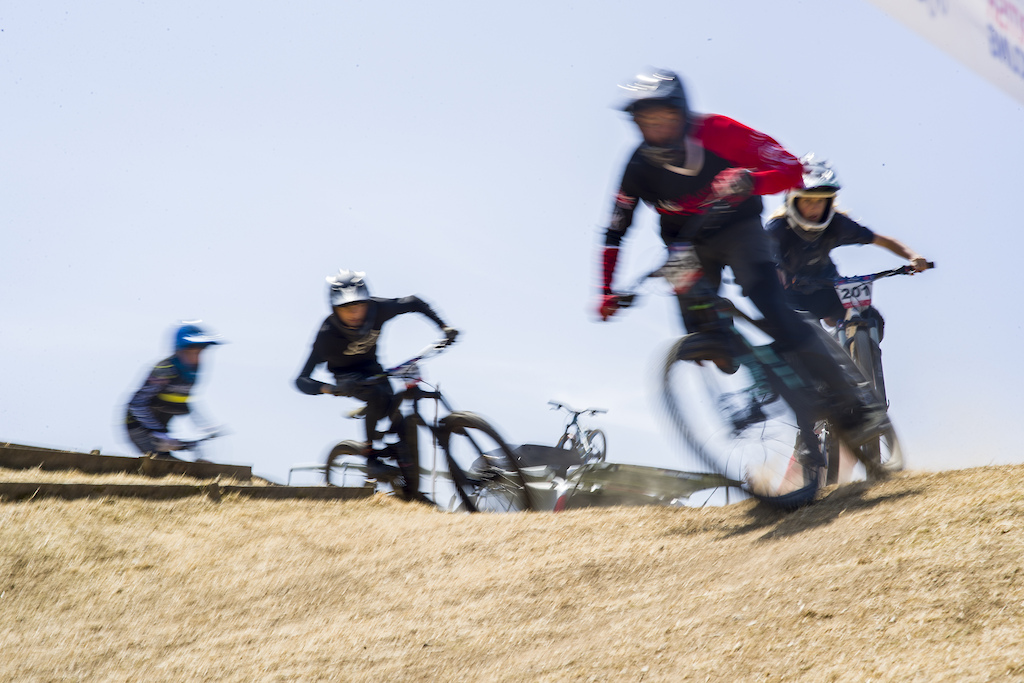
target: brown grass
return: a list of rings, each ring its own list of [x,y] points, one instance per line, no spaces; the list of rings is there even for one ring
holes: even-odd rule
[[[260,486],[267,485],[267,480],[257,477],[244,481],[237,480],[233,477],[222,476],[213,478],[201,479],[172,474],[156,477],[124,472],[86,475],[77,470],[45,470],[39,467],[24,469],[16,469],[0,468],[0,482],[4,483],[8,482],[15,483],[24,482],[73,484],[77,483],[100,484],[135,484],[158,485],[199,485],[217,480],[223,484]]]
[[[971,681],[1024,680],[1024,467],[998,467],[934,474],[908,474],[876,486],[854,485],[831,491],[816,505],[787,516],[746,502],[716,509],[622,508],[500,516],[451,515],[382,497],[348,503],[188,499],[166,503],[131,500],[36,501],[0,504],[0,680],[208,681]]]

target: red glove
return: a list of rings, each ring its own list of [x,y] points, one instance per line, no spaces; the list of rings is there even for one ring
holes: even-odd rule
[[[606,246],[602,252],[601,271],[601,295],[597,312],[601,319],[607,321],[619,307],[618,297],[612,293],[611,286],[618,257],[619,247]]]
[[[599,300],[598,314],[603,321],[607,321],[620,307],[620,296],[613,294],[602,294]]]
[[[612,291],[611,286],[618,257],[619,251],[619,247],[606,246],[603,251],[602,256],[601,286],[603,294],[611,294]]]
[[[711,186],[713,197],[717,200],[723,200],[734,207],[746,199],[753,193],[754,183],[749,170],[744,168],[730,168],[722,171],[713,179]]]

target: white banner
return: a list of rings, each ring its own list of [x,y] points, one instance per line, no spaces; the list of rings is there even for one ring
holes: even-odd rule
[[[1019,101],[1024,102],[1024,0],[869,0],[875,5],[931,42]]]

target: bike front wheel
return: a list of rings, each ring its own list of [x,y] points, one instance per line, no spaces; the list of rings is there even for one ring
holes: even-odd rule
[[[492,426],[479,416],[468,412],[455,412],[444,418],[439,434],[439,439],[444,450],[457,495],[468,512],[512,512],[533,510],[531,496],[516,458],[511,449]]]
[[[876,399],[884,406],[887,402],[886,393],[882,369],[880,348],[871,337],[867,329],[861,328],[856,333],[850,343],[850,356],[869,383]],[[890,427],[879,438],[873,439],[861,447],[860,457],[868,469],[869,478],[872,477],[872,467],[878,467],[887,472],[901,471],[904,466],[902,449],[894,429]]]
[[[813,501],[819,488],[824,460],[814,432],[814,421],[808,410],[794,411],[781,389],[787,379],[796,382],[799,378],[779,376],[786,368],[774,371],[753,354],[731,375],[707,360],[698,335],[683,336],[670,350],[663,366],[662,390],[664,404],[674,427],[692,454],[709,469],[763,502],[782,509],[794,509]],[[754,347],[754,353],[771,354],[769,347]]]

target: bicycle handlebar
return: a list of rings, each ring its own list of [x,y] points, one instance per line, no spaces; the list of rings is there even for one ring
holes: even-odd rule
[[[862,280],[869,279],[873,281],[887,277],[898,275],[913,275],[922,271],[918,271],[912,266],[908,264],[901,267],[861,276],[840,277],[835,279],[836,282],[847,280]],[[927,261],[925,270],[937,267],[933,261]]]
[[[799,286],[805,284],[834,285],[855,282],[872,282],[884,278],[899,275],[914,275],[922,271],[918,271],[911,265],[908,264],[897,268],[881,271],[864,275],[850,276],[842,276],[835,278],[794,278],[792,284]],[[937,265],[932,261],[927,261],[925,270],[930,269],[934,269]]]
[[[430,358],[439,354],[453,343],[445,338],[432,343],[423,349],[415,356],[391,368],[385,369],[383,374],[389,376],[401,376],[403,369],[415,367],[420,361]]]
[[[564,409],[568,412],[575,415],[588,414],[600,414],[608,412],[607,409],[590,407],[583,410],[576,410],[566,404],[549,399],[548,404],[552,406],[552,409]]]
[[[178,443],[182,445],[180,450],[190,450],[203,442],[217,438],[224,435],[224,433],[216,431],[194,440],[178,440]]]

